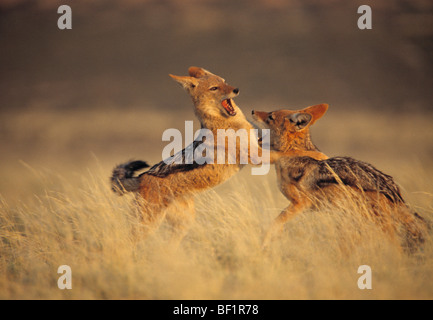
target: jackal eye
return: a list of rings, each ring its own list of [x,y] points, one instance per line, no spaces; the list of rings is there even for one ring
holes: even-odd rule
[[[218,89],[218,87],[214,86],[215,87],[212,87],[208,90],[214,91]]]

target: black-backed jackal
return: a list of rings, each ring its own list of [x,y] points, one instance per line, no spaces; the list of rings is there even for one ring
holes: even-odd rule
[[[171,160],[161,161],[139,176],[134,176],[135,171],[148,167],[147,163],[140,161],[134,161],[122,164],[115,168],[111,177],[112,189],[119,194],[126,192],[135,192],[140,194],[143,199],[142,216],[145,223],[152,228],[157,226],[165,215],[176,231],[177,238],[181,239],[194,215],[193,194],[211,188],[222,183],[234,175],[245,165],[238,162],[234,164],[213,162],[200,164],[195,161],[187,163],[188,149],[193,153],[202,143],[210,143],[217,147],[217,130],[222,129],[245,130],[249,131],[254,128],[247,120],[241,110],[232,99],[239,94],[239,89],[228,85],[224,79],[206,70],[196,67],[189,67],[189,76],[179,76],[169,75],[189,93],[193,101],[195,114],[201,123],[201,127],[210,130],[215,137],[215,141],[195,141],[180,152],[174,155]],[[236,151],[238,160],[242,151],[238,147]],[[257,138],[250,143],[258,145]],[[246,152],[249,152],[249,143]]]
[[[391,176],[385,174],[369,164],[349,157],[337,157],[329,158],[317,149],[311,140],[309,127],[322,117],[329,107],[326,103],[295,111],[287,110],[281,110],[270,112],[252,111],[254,122],[259,126],[270,129],[270,145],[271,149],[280,153],[280,157],[275,163],[279,188],[284,195],[291,201],[290,205],[282,211],[265,237],[264,244],[266,246],[275,233],[282,229],[285,223],[300,213],[308,209],[336,203],[343,198],[360,196],[365,200],[372,215],[385,232],[395,239],[396,234],[401,236],[398,240],[404,248],[411,250],[424,240],[424,236],[427,228],[425,220],[408,208],[397,185]]]

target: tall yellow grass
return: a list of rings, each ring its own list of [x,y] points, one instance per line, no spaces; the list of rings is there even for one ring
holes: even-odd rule
[[[191,109],[164,114],[143,109],[129,110],[107,109],[101,110],[61,111],[29,109],[26,113],[12,111],[0,117],[0,134],[0,299],[281,299],[368,299],[433,298],[433,245],[429,240],[422,251],[412,256],[403,255],[376,226],[361,219],[362,207],[351,201],[319,212],[305,212],[288,223],[283,234],[266,251],[260,250],[262,239],[272,221],[289,202],[277,189],[274,168],[268,176],[251,176],[249,167],[222,185],[196,196],[196,220],[177,249],[172,248],[168,239],[169,227],[165,224],[151,237],[143,240],[134,233],[139,225],[132,196],[118,197],[110,191],[108,178],[114,164],[136,157],[153,163],[160,161],[162,148],[161,133],[168,127],[184,129],[184,121],[193,117]],[[327,155],[349,155],[371,163],[394,177],[401,186],[405,197],[420,214],[431,219],[433,212],[433,169],[431,163],[431,144],[433,133],[430,115],[410,113],[390,115],[359,111],[335,112],[331,109],[326,117],[312,127],[314,140]],[[359,265],[369,265],[372,269],[372,290],[360,290],[357,285]],[[59,290],[57,268],[68,264],[72,270],[72,290]],[[91,152],[100,160],[96,165]]]
[[[41,192],[31,200],[11,205],[2,199],[0,209],[0,299],[7,299],[407,299],[433,299],[433,246],[429,239],[422,250],[412,257],[400,252],[375,225],[362,220],[359,213],[362,208],[347,204],[317,212],[305,212],[288,224],[283,234],[265,251],[260,248],[263,235],[272,220],[288,202],[277,190],[274,176],[252,178],[246,170],[219,187],[196,196],[196,219],[188,234],[177,248],[173,248],[167,236],[169,227],[165,224],[153,235],[143,240],[132,231],[139,225],[132,196],[117,197],[110,191],[106,172],[101,170],[84,175],[80,183],[72,184],[56,174],[37,171],[45,185],[52,186],[48,181],[56,180],[55,187]],[[360,290],[356,284],[360,276],[357,272],[359,265],[369,265],[372,269],[372,290]],[[57,286],[59,265],[69,265],[72,270],[72,290],[60,290]],[[431,207],[418,208],[424,216],[431,217]]]

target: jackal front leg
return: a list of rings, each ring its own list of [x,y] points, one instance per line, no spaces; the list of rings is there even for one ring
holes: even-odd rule
[[[293,203],[286,207],[273,222],[271,226],[268,230],[264,238],[262,246],[263,249],[267,248],[271,241],[282,232],[284,226],[288,221],[292,219],[297,215],[309,207],[311,203],[307,200]]]

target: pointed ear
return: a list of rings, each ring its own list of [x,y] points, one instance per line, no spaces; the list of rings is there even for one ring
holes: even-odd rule
[[[209,76],[210,75],[215,76],[215,75],[208,71],[204,69],[199,67],[191,66],[188,70],[188,72],[191,77],[200,78],[205,76]]]
[[[299,112],[291,114],[285,118],[294,126],[297,131],[299,131],[303,129],[308,126],[313,118],[311,114],[302,112]]]
[[[306,112],[310,114],[312,117],[312,119],[310,125],[314,124],[314,123],[324,115],[328,109],[328,104],[319,104],[317,105],[311,106],[306,108],[302,110],[302,112]]]
[[[196,78],[185,76],[178,76],[170,74],[169,75],[170,77],[180,84],[181,84],[184,89],[189,90],[197,86],[198,84],[198,82]]]

